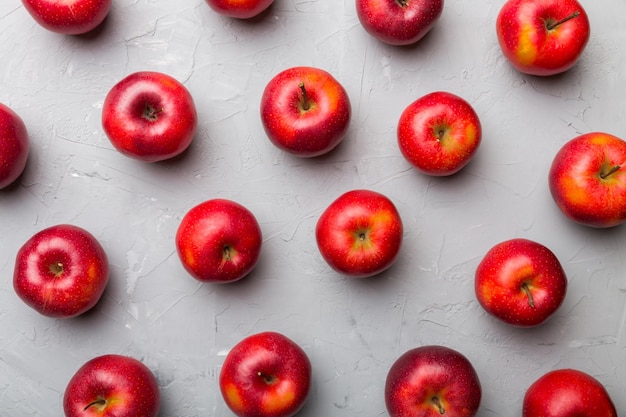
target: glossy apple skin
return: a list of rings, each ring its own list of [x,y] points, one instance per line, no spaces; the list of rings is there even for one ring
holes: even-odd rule
[[[186,270],[196,279],[204,282],[225,283],[237,281],[247,275],[256,265],[260,256],[262,244],[262,231],[253,213],[240,204],[233,201],[222,199],[214,199],[200,203],[187,212],[180,223],[176,236],[176,246],[179,257]]]
[[[222,15],[235,18],[244,19],[248,19],[259,15],[273,4],[274,0],[206,0],[207,4],[216,12]]]
[[[488,312],[506,323],[521,327],[533,327],[544,323],[561,305],[567,293],[567,277],[556,255],[544,245],[527,239],[515,238],[497,244],[487,252],[477,267],[475,274],[475,293],[480,304]]]
[[[306,354],[299,345],[282,334],[275,332],[262,332],[245,338],[232,348],[225,359],[219,377],[219,385],[224,399],[228,407],[239,417],[291,417],[299,411],[306,401],[310,392],[312,371],[310,362]]]
[[[298,157],[313,157],[328,153],[342,141],[347,133],[351,118],[351,104],[346,90],[332,75],[322,69],[311,67],[293,67],[280,72],[268,82],[263,92],[260,106],[261,118],[265,132],[272,143],[280,149]],[[303,95],[303,88],[307,96]]]
[[[559,209],[570,219],[581,224],[597,228],[606,228],[619,225],[626,220],[626,142],[618,137],[603,132],[593,132],[578,136],[565,143],[555,156],[550,168],[548,181],[551,194]]]
[[[411,349],[399,357],[390,368],[387,375],[384,394],[386,406],[390,417],[472,417],[476,415],[481,402],[482,390],[478,375],[470,362],[464,355],[448,347],[433,345],[428,345]]]
[[[19,115],[6,105],[0,103],[0,189],[6,188],[17,180],[24,170],[26,165],[30,149],[30,143],[26,127]]]
[[[590,36],[590,26],[588,16],[580,3],[575,0],[509,0],[504,4],[499,13],[496,22],[497,35],[503,54],[516,69],[523,73],[540,76],[548,76],[564,72],[573,67],[583,53]],[[577,15],[553,28],[548,26],[575,14]]]
[[[398,144],[402,154],[409,163],[418,170],[426,174],[434,176],[446,176],[454,174],[459,171],[471,161],[478,149],[482,138],[482,129],[479,117],[471,105],[464,99],[454,94],[442,91],[438,91],[426,95],[418,99],[405,108],[398,122],[397,133]]]
[[[157,417],[160,406],[160,394],[158,382],[148,367],[138,360],[127,356],[112,354],[108,354],[93,358],[80,367],[70,380],[64,393],[63,404],[65,417]]]
[[[177,80],[166,74],[150,71],[141,71],[130,74],[114,85],[105,98],[102,113],[102,124],[106,134],[115,148],[126,156],[148,162],[156,162],[172,158],[180,154],[188,148],[196,134],[198,119],[194,101],[188,90]]]
[[[523,417],[617,417],[616,409],[604,386],[596,379],[584,372],[572,369],[560,369],[546,373],[532,384],[528,389],[523,400]]]
[[[382,42],[392,45],[408,45],[416,43],[429,32],[439,19],[443,11],[444,5],[444,0],[356,0],[356,9],[358,18],[365,30],[371,35]]]
[[[96,305],[103,293],[109,280],[109,266],[106,253],[94,236],[82,228],[67,224],[60,224],[42,230],[31,237],[17,252],[13,280],[15,292],[26,304],[43,315],[56,318],[71,318],[84,313]]]
[[[403,224],[400,215],[392,201],[382,194],[369,190],[352,190],[341,195],[328,206],[319,218],[316,227],[316,239],[319,251],[326,262],[337,272],[354,277],[366,277],[375,275],[389,268],[395,261],[400,250],[403,237]]]
[[[98,27],[104,20],[108,14],[112,4],[112,0],[22,0],[23,5],[37,23],[46,29],[60,34],[77,35],[86,33]]]

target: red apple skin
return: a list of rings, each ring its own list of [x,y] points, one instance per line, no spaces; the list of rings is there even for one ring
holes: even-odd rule
[[[397,131],[398,144],[402,154],[409,163],[418,170],[426,174],[434,176],[446,176],[451,175],[459,171],[469,163],[478,149],[482,138],[482,127],[478,116],[470,104],[462,98],[451,93],[438,91],[426,95],[418,99],[405,108],[399,120]]]
[[[470,362],[464,355],[448,347],[433,345],[428,345],[411,349],[399,357],[390,368],[387,375],[384,394],[386,406],[390,417],[472,417],[476,415],[480,405],[482,390],[478,375]]]
[[[242,19],[248,19],[259,15],[273,4],[274,0],[206,0],[207,4],[216,12],[224,16]]]
[[[395,206],[391,200],[382,194],[369,190],[352,190],[341,195],[326,208],[318,220],[316,227],[316,238],[319,251],[326,262],[337,272],[353,277],[366,277],[375,275],[389,268],[395,261],[400,250],[403,237],[403,224],[400,216]]]
[[[198,121],[196,109],[193,99],[189,92],[179,81],[164,73],[149,71],[141,71],[130,74],[113,86],[105,98],[102,113],[102,124],[106,134],[115,148],[126,156],[148,162],[155,162],[173,158],[187,149],[195,136]]]
[[[479,264],[475,273],[475,290],[478,301],[487,312],[509,324],[521,327],[531,327],[540,325],[550,318],[563,302],[567,291],[567,277],[559,261],[553,252],[542,244],[526,239],[516,238],[499,243],[489,250]]]
[[[311,67],[293,67],[280,72],[269,81],[263,92],[260,105],[261,117],[264,129],[271,142],[280,149],[298,157],[313,157],[328,153],[338,145],[346,136],[351,118],[351,104],[346,90],[332,75],[322,69]]]
[[[604,386],[596,379],[581,371],[573,369],[560,369],[548,372],[538,379],[528,388],[523,401],[523,417],[617,417],[616,409]]]
[[[28,305],[42,315],[55,318],[71,318],[84,313],[96,305],[105,290],[109,277],[109,266],[106,253],[95,237],[82,228],[67,224],[60,224],[42,230],[31,237],[17,252],[14,272],[13,283],[16,294]]]
[[[226,404],[238,417],[291,417],[299,411],[307,400],[310,391],[312,371],[310,362],[306,354],[299,345],[282,334],[275,332],[262,332],[245,338],[232,348],[225,359],[219,377],[219,385]]]
[[[127,356],[112,354],[107,354],[90,360],[80,367],[70,380],[64,393],[63,404],[65,417],[157,417],[160,406],[160,394],[158,382],[148,367],[138,360]]]
[[[356,9],[359,20],[364,29],[375,38],[387,44],[400,46],[414,44],[424,37],[438,21],[443,11],[444,5],[444,0],[356,0]]]
[[[17,180],[24,170],[26,165],[30,149],[30,143],[26,127],[19,115],[6,105],[0,103],[0,189],[6,188]]]
[[[595,228],[606,228],[619,225],[626,220],[626,142],[618,137],[600,132],[593,132],[578,136],[565,143],[554,157],[549,173],[549,188],[555,202],[566,217],[578,223]]]
[[[36,22],[47,30],[61,34],[78,35],[87,33],[99,26],[104,20],[108,14],[112,4],[112,0],[22,0],[23,5]]]
[[[577,0],[509,0],[504,4],[499,13],[496,22],[497,35],[503,54],[516,69],[523,73],[539,76],[548,76],[562,73],[573,67],[583,53],[590,36],[590,26],[588,17],[585,11]]]
[[[179,257],[186,270],[196,279],[203,282],[227,283],[239,280],[248,274],[256,265],[260,256],[262,244],[262,231],[254,215],[245,207],[233,201],[222,199],[212,199],[197,205],[187,212],[180,223],[176,236],[176,246]]]

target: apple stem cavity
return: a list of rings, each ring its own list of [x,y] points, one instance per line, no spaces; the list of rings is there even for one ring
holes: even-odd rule
[[[605,179],[606,179],[614,173],[621,169],[621,166],[619,165],[615,165],[609,170],[600,174],[600,178],[604,180]]]
[[[444,415],[446,411],[438,396],[434,396],[430,399],[433,404],[437,409],[440,414],[440,415]]]
[[[58,277],[63,274],[64,270],[64,266],[62,262],[56,262],[51,264],[50,263],[49,269],[50,273],[51,273],[56,277]]]
[[[311,103],[306,90],[305,86],[303,82],[300,82],[299,85],[302,95],[301,106],[302,110],[306,111],[310,110],[311,106]]]
[[[162,112],[164,108],[157,109],[153,106],[147,103],[146,102],[142,116],[145,119],[151,122],[155,122],[158,118],[158,114]]]
[[[524,292],[528,299],[529,306],[534,309],[535,308],[535,304],[534,299],[532,295],[532,293],[529,287],[528,283],[523,283],[521,287],[522,291]]]
[[[85,411],[92,407],[96,407],[100,409],[101,411],[106,405],[106,400],[102,398],[98,398],[100,399],[95,400],[87,405],[83,410],[84,411]]]
[[[276,383],[277,382],[277,378],[274,376],[260,371],[256,374],[261,378],[262,378],[264,382],[268,385],[272,385]]]
[[[232,251],[230,246],[225,246],[223,249],[223,259],[226,261],[230,261],[232,257],[231,254]]]
[[[568,16],[560,20],[556,21],[548,21],[546,24],[546,28],[549,32],[555,29],[559,26],[568,21],[579,16],[580,12],[579,11],[575,11],[575,12]]]
[[[409,2],[409,0],[396,0],[396,1],[400,7],[404,7],[403,8],[407,6]]]

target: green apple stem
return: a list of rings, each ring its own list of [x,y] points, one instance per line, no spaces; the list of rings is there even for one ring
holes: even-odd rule
[[[434,396],[430,399],[433,404],[438,410],[441,415],[444,415],[446,411],[438,396]]]
[[[85,411],[94,406],[96,406],[100,408],[104,407],[106,404],[106,400],[102,398],[101,398],[92,402],[86,406],[83,410],[84,411]]]
[[[300,82],[299,87],[302,93],[302,100],[301,104],[304,111],[308,111],[310,108],[310,100],[307,93],[305,86],[303,82]]]
[[[162,112],[164,108],[157,109],[153,106],[149,104],[146,103],[142,116],[147,120],[153,122],[157,120],[158,118],[158,114]]]
[[[560,20],[556,21],[551,21],[546,24],[546,28],[549,32],[550,31],[555,29],[562,24],[570,20],[579,16],[580,12],[579,11],[575,11],[575,12],[568,16]]]
[[[527,283],[523,283],[521,288],[522,288],[523,293],[524,292],[528,299],[529,306],[534,309],[535,307],[534,299],[531,292],[529,287]]]
[[[605,179],[607,178],[614,173],[618,171],[622,167],[619,165],[614,165],[609,171],[601,173],[600,176],[601,179]]]

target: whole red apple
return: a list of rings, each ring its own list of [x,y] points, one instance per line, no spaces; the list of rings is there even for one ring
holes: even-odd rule
[[[351,106],[347,92],[339,82],[330,74],[322,69],[310,67],[293,67],[279,73],[265,86],[260,105],[261,117],[264,129],[271,142],[280,149],[299,157],[313,157],[327,153],[338,145],[346,135],[351,117]]]
[[[274,332],[262,332],[243,339],[231,349],[224,361],[219,378],[220,390],[227,405],[238,417],[289,417],[295,415],[305,403],[310,390],[312,373],[310,361],[300,346],[282,334]]]
[[[90,360],[80,367],[70,380],[65,391],[63,401],[64,412],[66,417],[157,417],[160,406],[160,394],[157,380],[148,367],[138,360],[127,356],[112,354],[107,354]]]
[[[356,0],[356,7],[357,15],[364,29],[371,35],[381,41],[393,45],[405,45],[414,44],[425,36],[432,28],[441,16],[444,6],[444,0]]]
[[[112,0],[21,0],[26,9],[38,24],[47,29],[53,32],[64,34],[77,35],[86,33],[94,29],[102,23],[108,14],[112,4]]]
[[[206,0],[209,6],[216,12],[222,15],[235,18],[244,19],[255,17],[267,9],[275,0]]]
[[[444,346],[428,345],[411,349],[399,357],[390,368],[387,375],[384,394],[387,409],[390,417],[434,417],[438,416],[453,417],[472,417],[476,415],[480,404],[482,393],[481,386],[478,375],[469,360],[459,352]]]
[[[528,388],[523,401],[523,417],[617,417],[616,409],[604,386],[596,379],[584,372],[572,369],[559,369],[544,374]]]
[[[65,224],[60,224],[42,230],[31,237],[17,252],[13,279],[13,283],[16,294],[28,305],[43,315],[58,318],[69,318],[77,316],[92,308],[102,296],[109,279],[109,265],[104,249],[92,234],[77,226]]]
[[[515,238],[497,244],[488,251],[477,267],[475,274],[475,290],[478,301],[487,312],[507,323],[522,327],[536,326],[546,321],[557,310],[564,300],[567,289],[567,277],[559,261],[553,252],[543,245],[527,239]]]
[[[26,127],[19,115],[6,105],[0,103],[0,189],[5,188],[16,181],[25,168],[29,153],[30,147],[30,143]]]
[[[103,104],[102,123],[104,130],[114,147],[126,156],[149,162],[154,162],[176,157],[189,147],[195,135],[198,121],[194,101],[188,90],[180,82],[168,75],[159,72],[141,71],[130,74],[116,84],[108,93]]]
[[[587,14],[578,1],[574,0],[509,0],[503,6],[498,15],[496,23],[497,36],[504,55],[515,68],[523,73],[540,76],[548,76],[564,72],[571,68],[578,61],[584,50],[590,35],[590,26]]]
[[[478,116],[470,104],[460,97],[447,92],[439,91],[425,95],[412,103],[402,112],[397,129],[398,144],[402,154],[413,167],[426,174],[437,176],[444,176],[456,173],[469,163],[480,145],[482,134],[481,124]]]
[[[179,257],[186,270],[196,279],[205,282],[225,283],[239,280],[248,274],[255,266],[259,258],[262,244],[262,234],[259,224],[254,216],[247,208],[233,201],[222,199],[212,199],[197,205],[187,212],[179,225],[176,236],[176,246]]]
[[[564,144],[554,158],[549,173],[549,185],[552,196],[560,210],[570,219],[581,224],[598,228],[612,227],[621,224],[626,218],[626,141],[609,134],[598,132],[594,132],[578,136]]]
[[[319,250],[323,258],[335,271],[354,277],[365,277],[377,274],[385,270],[391,266],[399,253],[403,236],[403,226],[401,218],[395,206],[389,198],[377,192],[369,190],[352,190],[341,195],[327,207],[318,220],[316,227],[316,239]]]

